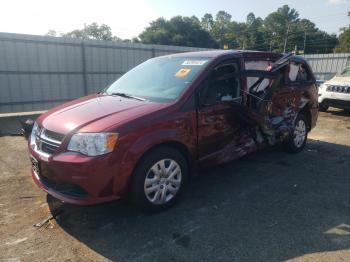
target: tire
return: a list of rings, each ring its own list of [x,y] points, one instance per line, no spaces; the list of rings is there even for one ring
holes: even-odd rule
[[[135,168],[131,182],[130,195],[130,200],[139,210],[156,212],[164,210],[174,205],[186,184],[188,176],[188,167],[187,162],[183,155],[177,150],[173,148],[165,146],[161,146],[151,151],[144,156]]]
[[[308,132],[308,127],[309,125],[307,119],[304,114],[299,114],[296,119],[294,123],[293,133],[290,135],[286,142],[287,150],[292,153],[297,153],[301,152],[304,148],[306,144]]]
[[[323,103],[320,103],[319,106],[319,111],[324,112],[326,112],[328,110],[329,106]]]

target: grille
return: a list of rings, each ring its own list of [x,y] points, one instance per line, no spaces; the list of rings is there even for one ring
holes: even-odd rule
[[[37,150],[45,153],[50,155],[54,153],[59,147],[64,137],[64,135],[48,130],[43,128],[39,128],[36,134],[36,138],[35,142]]]
[[[349,93],[350,95],[350,86],[339,86],[331,85],[327,87],[327,91],[333,92],[344,93]]]
[[[51,154],[53,154],[59,146],[60,145],[55,145],[44,142],[46,141],[41,141],[42,145],[41,143],[41,150],[46,153]]]
[[[46,137],[47,137],[54,140],[61,142],[63,140],[64,136],[64,135],[58,133],[45,129],[44,132]]]

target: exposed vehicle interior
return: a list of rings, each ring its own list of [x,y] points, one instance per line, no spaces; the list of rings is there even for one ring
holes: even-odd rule
[[[238,61],[227,61],[215,67],[205,82],[205,86],[201,94],[201,98],[202,104],[207,105],[212,105],[217,103],[221,101],[234,101],[241,104],[241,87],[240,83],[239,78],[235,78],[221,79],[220,78],[229,74],[238,72],[239,70]]]

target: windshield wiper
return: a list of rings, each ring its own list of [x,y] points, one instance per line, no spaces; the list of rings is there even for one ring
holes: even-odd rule
[[[146,101],[146,99],[134,96],[124,93],[114,92],[115,93],[111,93],[110,95],[114,95],[126,98],[130,98],[135,99],[141,101]]]

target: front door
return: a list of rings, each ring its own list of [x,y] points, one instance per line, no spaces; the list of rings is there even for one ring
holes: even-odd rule
[[[228,60],[218,65],[209,73],[207,78],[201,85],[199,93],[198,122],[198,155],[202,166],[226,162],[234,159],[249,152],[255,145],[249,133],[242,131],[246,128],[239,117],[239,110],[242,110],[242,104],[241,80],[234,78],[223,80],[216,80],[223,76],[239,71],[239,60]]]

